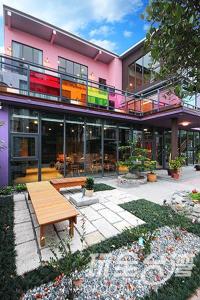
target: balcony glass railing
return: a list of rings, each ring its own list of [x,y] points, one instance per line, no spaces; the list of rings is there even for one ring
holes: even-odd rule
[[[66,103],[80,106],[97,108],[102,110],[106,110],[130,114],[142,115],[145,114],[154,113],[164,109],[183,104],[181,100],[173,94],[166,91],[161,92],[138,97],[131,93],[120,90],[110,86],[104,85],[94,81],[84,79],[52,69],[39,65],[35,65],[21,60],[2,55],[0,57],[0,91],[5,92],[41,98],[48,100],[61,101]],[[191,107],[196,108],[196,104]]]

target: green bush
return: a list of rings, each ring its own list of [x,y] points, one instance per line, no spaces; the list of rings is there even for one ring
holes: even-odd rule
[[[115,188],[109,185],[102,183],[98,183],[94,184],[94,191],[96,192],[110,190],[116,189]]]
[[[3,186],[5,187],[1,187],[0,190],[0,196],[4,196],[11,195],[13,194],[14,190],[12,186]]]
[[[26,184],[17,184],[14,188],[16,192],[22,192],[27,191],[27,189]]]
[[[192,200],[195,200],[200,201],[200,193],[191,193],[189,194]]]

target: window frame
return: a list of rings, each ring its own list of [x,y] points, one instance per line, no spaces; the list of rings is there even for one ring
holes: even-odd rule
[[[15,134],[11,134],[11,151],[10,153],[11,161],[20,161],[27,160],[31,161],[34,160],[38,160],[38,136],[34,134],[25,134],[27,133],[21,134],[17,134],[13,133]],[[14,138],[17,138],[15,137],[20,138],[34,138],[35,142],[35,155],[33,156],[14,156]]]
[[[23,57],[16,57],[12,55],[12,56],[19,59],[23,59],[24,57],[24,48],[22,47],[27,47],[31,48],[32,52],[32,58],[34,58],[34,52],[32,51],[36,50],[41,52],[42,56],[41,60],[42,60],[41,64],[40,63],[36,63],[33,61],[25,60],[24,58],[24,60],[34,64],[36,65],[42,65],[43,67],[43,50],[39,49],[40,48],[33,47],[29,45],[13,40],[12,41],[12,53],[13,55],[13,44],[15,43],[20,45],[21,47],[20,52],[22,56]]]
[[[70,76],[75,76],[77,78],[84,79],[82,80],[87,80],[88,78],[88,66],[75,61],[73,61],[67,58],[61,57],[63,56],[58,56],[58,61],[60,61],[60,59],[64,60],[65,62],[65,67],[62,66],[58,64],[58,71],[62,72]],[[67,70],[67,62],[71,62],[73,65],[73,75],[72,73],[68,73]],[[74,65],[76,64],[80,66],[80,77],[75,74],[74,69]],[[81,68],[82,66],[86,68],[87,70],[87,75],[83,74],[81,72]],[[60,71],[60,67],[61,69],[65,69],[65,71],[61,70]],[[87,76],[87,79],[86,77]]]

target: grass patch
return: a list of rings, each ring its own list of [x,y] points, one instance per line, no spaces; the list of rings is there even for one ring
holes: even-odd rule
[[[108,190],[112,190],[116,188],[109,185],[102,183],[97,183],[95,184],[94,185],[94,192],[104,191]]]
[[[12,300],[19,299],[22,293],[29,289],[52,280],[58,275],[49,267],[40,267],[36,270],[29,272],[23,276],[17,276],[15,268],[15,255],[14,246],[13,223],[13,201],[9,201],[6,205],[0,203],[0,254],[1,264],[0,275],[2,279],[0,283],[0,299],[5,300]],[[159,227],[166,226],[180,226],[185,228],[189,231],[194,233],[200,236],[200,224],[192,224],[185,216],[176,214],[171,208],[152,203],[146,200],[138,200],[120,205],[122,207],[136,216],[144,220],[147,223],[138,227],[127,230],[117,236],[108,239],[96,245],[94,245],[85,250],[91,253],[106,253],[131,243],[139,238],[141,230],[144,228],[151,232]],[[200,255],[198,255],[195,260],[195,268],[193,269],[192,276],[188,278],[184,278],[172,277],[163,287],[159,289],[157,293],[153,293],[143,299],[148,300],[186,300],[200,285]],[[102,184],[96,184],[100,190],[104,190],[105,186],[110,190],[115,188]],[[9,227],[5,234],[3,229],[7,226]]]
[[[192,200],[196,200],[200,202],[200,193],[191,193],[189,194]]]

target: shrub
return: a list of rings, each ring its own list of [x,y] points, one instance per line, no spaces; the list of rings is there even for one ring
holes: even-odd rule
[[[26,184],[17,184],[14,188],[16,192],[20,192],[27,191],[27,189]]]
[[[90,190],[94,190],[94,181],[93,177],[87,177],[85,187],[85,189]]]
[[[14,190],[12,186],[3,186],[5,187],[1,187],[0,190],[0,196],[3,196],[12,195],[12,194]]]

